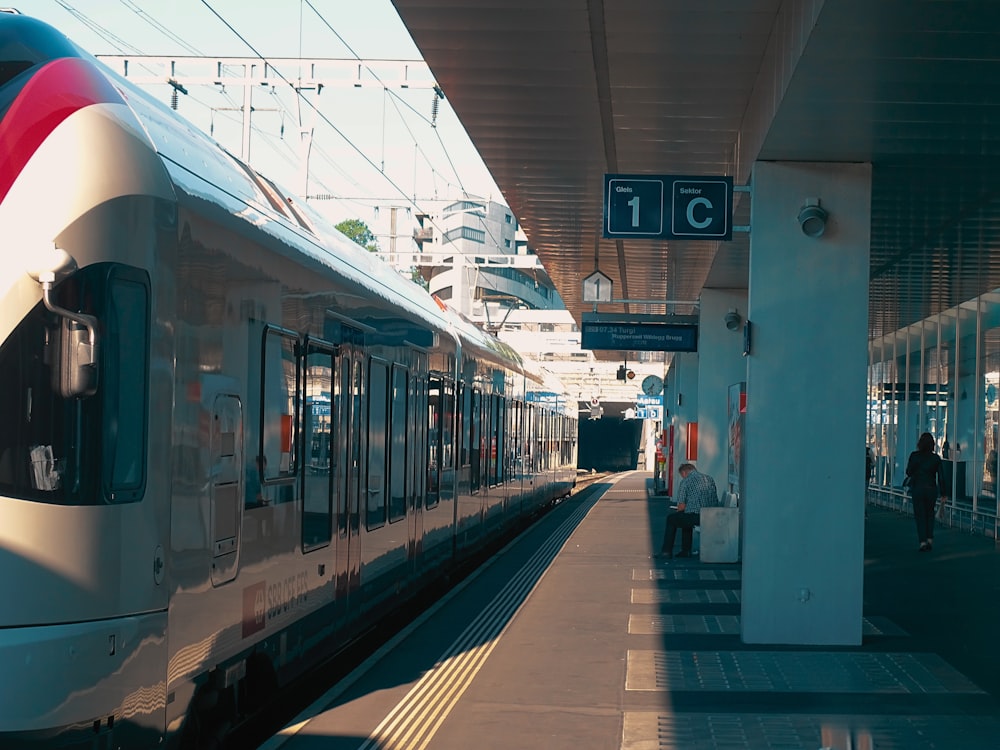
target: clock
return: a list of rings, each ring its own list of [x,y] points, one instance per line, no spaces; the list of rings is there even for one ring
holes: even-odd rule
[[[641,387],[644,394],[651,396],[656,396],[661,394],[663,389],[663,382],[661,378],[655,375],[648,375],[643,379]]]

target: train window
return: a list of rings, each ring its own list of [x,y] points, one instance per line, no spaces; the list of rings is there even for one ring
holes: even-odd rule
[[[428,386],[427,431],[427,445],[426,504],[428,508],[437,504],[439,500],[443,453],[442,444],[442,417],[443,403],[442,382],[441,378],[432,376],[429,380]]]
[[[471,421],[469,433],[470,452],[469,456],[471,489],[474,493],[480,489],[482,478],[482,443],[483,439],[482,424],[482,395],[479,389],[471,389]]]
[[[332,427],[333,414],[332,403],[332,393],[334,377],[334,358],[331,348],[307,341],[304,383],[305,407],[303,418],[303,442],[306,450],[303,486],[303,497],[302,542],[304,551],[327,545],[332,537],[333,492]]]
[[[109,290],[104,339],[105,355],[103,399],[104,404],[106,447],[102,474],[108,499],[114,502],[130,501],[141,498],[145,480],[148,364],[149,302],[148,283],[144,273],[117,268],[109,276]]]
[[[508,409],[508,443],[505,451],[508,463],[507,470],[508,476],[516,481],[520,475],[520,449],[519,445],[520,433],[520,414],[521,402],[512,400]]]
[[[460,466],[464,467],[468,465],[470,461],[470,441],[472,397],[472,392],[470,388],[464,384],[459,385],[459,435],[461,443],[460,448]]]
[[[496,432],[491,449],[491,462],[493,469],[493,484],[501,484],[505,481],[504,460],[503,454],[506,438],[506,419],[507,401],[501,396],[496,396],[494,424]]]
[[[565,430],[566,432],[565,424],[566,420],[564,415],[556,414],[557,432],[557,442],[555,447],[556,453],[556,466],[562,466],[565,462],[565,445],[566,441]]]
[[[349,513],[351,520],[351,533],[357,533],[360,523],[361,472],[362,418],[362,363],[360,359],[355,359],[353,366],[353,375],[349,392],[351,403],[350,432],[350,451],[345,468],[347,476]]]
[[[294,482],[297,463],[295,453],[298,373],[296,353],[298,338],[293,332],[268,326],[264,338],[259,443],[257,467],[263,479],[262,493],[266,502],[270,504],[294,500]]]
[[[337,420],[339,439],[335,440],[331,450],[333,465],[331,469],[337,489],[337,500],[336,511],[338,532],[342,536],[347,534],[347,496],[348,466],[347,453],[349,445],[351,406],[351,384],[352,362],[349,357],[345,356],[340,359],[340,377],[333,380],[335,388],[332,413]]]
[[[527,402],[524,406],[525,415],[524,420],[523,443],[524,465],[526,473],[530,475],[535,473],[537,468],[535,464],[535,447],[532,437],[536,428],[536,422],[535,405]]]
[[[368,398],[368,422],[367,429],[368,441],[367,484],[363,488],[366,499],[366,527],[372,529],[384,525],[386,518],[386,487],[388,410],[389,385],[387,363],[373,359],[369,365]]]
[[[61,397],[55,387],[49,350],[61,321],[39,302],[0,345],[0,412],[5,420],[0,435],[0,491],[10,496],[47,503],[73,505],[134,502],[141,499],[145,488],[149,379],[149,281],[144,271],[115,264],[94,264],[75,273],[54,288],[54,300],[58,306],[97,317],[99,325],[100,363],[97,391],[92,397]]]
[[[551,468],[551,450],[552,426],[551,413],[546,410],[542,411],[542,440],[540,452],[543,460],[542,469],[547,470]]]
[[[455,450],[454,442],[455,404],[455,398],[454,383],[449,380],[442,380],[442,387],[441,425],[442,475],[442,482],[447,482],[450,475],[454,468]]]
[[[540,469],[547,470],[551,467],[551,414],[547,411],[543,410],[541,413],[541,433],[540,454],[542,462]]]
[[[562,458],[561,463],[564,465],[571,463],[571,450],[572,446],[571,437],[572,420],[567,416],[561,418],[563,426]]]
[[[393,365],[391,375],[392,379],[390,408],[389,459],[387,463],[389,499],[389,521],[393,522],[404,518],[406,514],[406,479],[408,463],[407,440],[408,384],[408,374],[405,368]]]
[[[494,396],[489,394],[485,394],[482,403],[481,452],[481,458],[482,466],[481,473],[482,481],[489,486],[492,482],[492,474],[490,464],[490,451],[492,439],[494,432],[494,426],[492,420],[493,413],[491,408]]]
[[[413,448],[409,463],[409,471],[407,475],[408,495],[408,502],[415,509],[421,506],[424,491],[422,474],[427,466],[427,424],[423,421],[427,402],[427,381],[419,377],[410,377],[410,392],[408,414],[408,428],[407,433]]]

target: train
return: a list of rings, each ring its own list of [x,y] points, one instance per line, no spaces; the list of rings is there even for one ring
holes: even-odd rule
[[[282,690],[482,549],[571,492],[576,481],[577,401],[538,366],[459,316],[336,230],[316,212],[46,24],[25,15],[3,11],[0,21],[0,575],[0,748],[210,748]]]

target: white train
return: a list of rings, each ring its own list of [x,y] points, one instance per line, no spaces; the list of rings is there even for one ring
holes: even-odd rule
[[[392,607],[525,516],[569,492],[576,478],[576,406],[509,348],[461,321],[172,112],[115,75],[50,27],[26,16],[0,13],[0,649],[0,747],[142,748],[204,746],[317,660],[338,650]]]

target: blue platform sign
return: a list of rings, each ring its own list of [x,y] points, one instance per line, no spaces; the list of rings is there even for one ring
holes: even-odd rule
[[[694,239],[727,241],[732,239],[733,180],[730,176],[635,175],[606,174],[604,184],[604,212],[603,237],[613,239]]]

